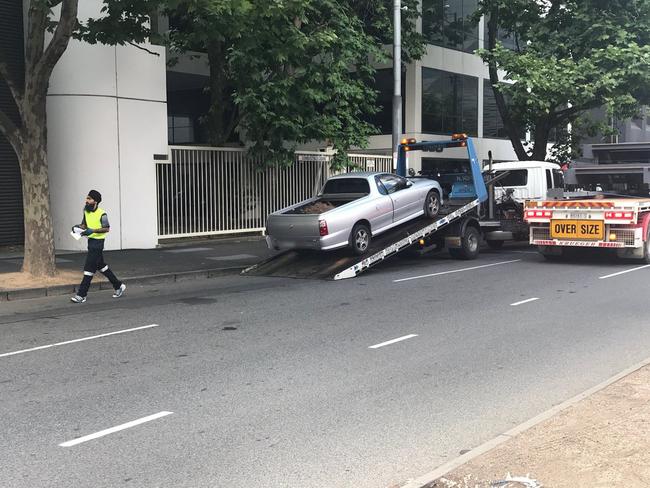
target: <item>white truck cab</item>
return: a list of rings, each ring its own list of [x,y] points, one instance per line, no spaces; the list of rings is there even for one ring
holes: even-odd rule
[[[555,188],[564,188],[563,172],[558,164],[539,161],[516,161],[491,164],[491,172],[489,166],[482,169],[494,183],[489,186],[489,196],[486,217],[480,223],[487,244],[494,249],[499,249],[506,240],[524,241],[528,239],[528,225],[524,218],[524,202],[542,200],[546,199],[548,191]]]
[[[513,189],[513,198],[517,201],[522,203],[528,200],[538,200],[547,198],[547,190],[555,188],[564,188],[564,183],[563,172],[558,164],[540,161],[517,161],[511,162],[493,163],[492,168],[496,176],[508,170],[509,174],[506,177],[498,181],[495,185],[495,198],[497,202],[502,199],[507,189]]]

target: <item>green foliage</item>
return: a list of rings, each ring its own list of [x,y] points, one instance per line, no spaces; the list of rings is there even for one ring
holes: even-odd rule
[[[377,111],[374,84],[375,63],[387,62],[389,58],[385,45],[392,40],[392,15],[391,2],[376,0],[344,2],[333,0],[178,0],[170,3],[168,12],[175,20],[169,39],[171,47],[177,52],[196,51],[207,53],[210,64],[212,105],[206,125],[212,132],[212,144],[224,143],[236,130],[240,139],[250,143],[250,151],[272,165],[291,161],[290,154],[298,144],[314,141],[326,141],[337,149],[336,164],[345,165],[345,153],[350,146],[365,146],[368,136],[377,132],[366,120]],[[415,31],[415,0],[406,0],[414,8],[404,13],[405,59],[422,56],[424,43]],[[224,119],[235,117],[231,126]]]
[[[525,156],[536,159],[545,156],[549,132],[554,128],[561,128],[575,122],[573,137],[580,138],[581,123],[576,123],[590,109],[605,105],[610,113],[620,118],[630,117],[638,111],[639,105],[650,102],[648,79],[650,75],[650,0],[633,0],[549,1],[532,2],[521,0],[482,0],[478,15],[484,14],[496,19],[499,29],[517,38],[519,50],[507,50],[498,43],[479,53],[491,68],[505,71],[505,79],[494,86],[507,99],[506,110],[501,112],[503,118],[512,122],[511,129],[522,127],[537,135],[534,146]],[[517,142],[509,129],[516,151]]]

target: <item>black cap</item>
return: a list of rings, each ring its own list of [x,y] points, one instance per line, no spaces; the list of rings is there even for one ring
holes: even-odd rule
[[[88,196],[92,199],[97,203],[100,203],[102,199],[101,195],[98,191],[94,190],[90,190],[88,194]]]

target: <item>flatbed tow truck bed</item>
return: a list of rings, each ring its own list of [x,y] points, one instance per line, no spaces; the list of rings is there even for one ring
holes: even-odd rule
[[[434,220],[420,218],[404,224],[383,234],[372,240],[369,250],[364,256],[352,255],[348,248],[330,252],[308,251],[288,251],[275,256],[246,269],[242,272],[249,275],[311,279],[336,280],[354,277],[381,262],[408,248],[413,244],[439,231],[475,210],[479,205],[479,199],[471,200],[453,201],[442,209],[440,215]]]

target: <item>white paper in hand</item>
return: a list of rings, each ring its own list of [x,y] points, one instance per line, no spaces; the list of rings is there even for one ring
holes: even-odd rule
[[[84,230],[81,228],[77,226],[74,226],[73,229],[70,234],[75,240],[80,240],[82,236],[82,234]]]

